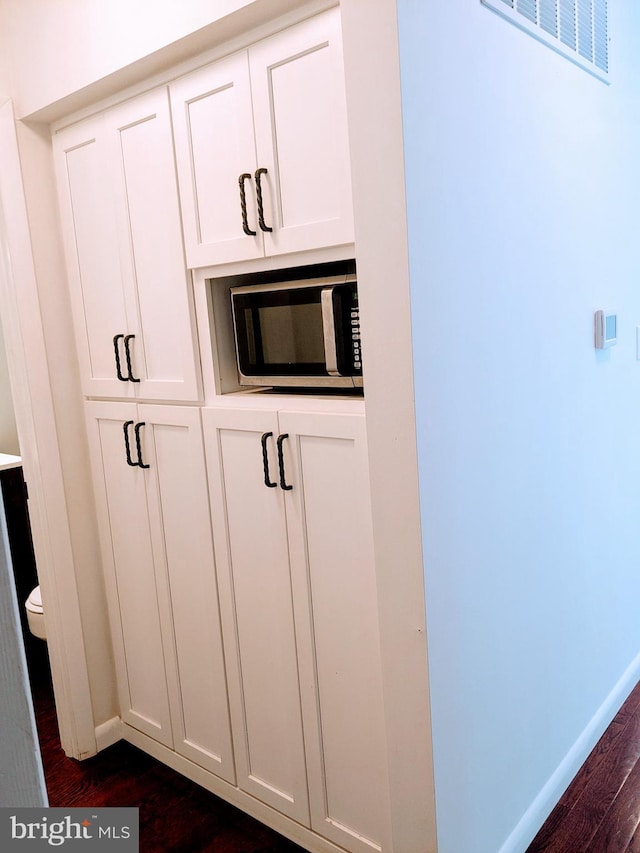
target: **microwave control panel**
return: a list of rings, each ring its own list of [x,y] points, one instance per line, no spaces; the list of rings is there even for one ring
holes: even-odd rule
[[[355,298],[351,308],[351,320],[350,318],[353,359],[353,367],[355,375],[360,375],[362,370],[361,341],[360,330],[359,309],[357,301],[357,294],[354,294]]]

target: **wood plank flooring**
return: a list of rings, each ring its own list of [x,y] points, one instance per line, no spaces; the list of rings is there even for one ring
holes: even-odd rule
[[[50,806],[68,807],[139,806],[141,853],[302,853],[302,849],[214,795],[129,744],[121,742],[85,761],[79,762],[65,756],[60,746],[52,693],[46,670],[33,665],[33,650],[30,655],[35,710]]]
[[[527,853],[640,853],[640,683],[634,689],[604,734],[530,846]]]

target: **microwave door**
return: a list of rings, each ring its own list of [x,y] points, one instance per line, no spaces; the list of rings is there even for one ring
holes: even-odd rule
[[[232,294],[236,345],[239,370],[245,384],[304,384],[303,379],[328,378],[325,362],[325,348],[321,300],[322,289],[304,288],[253,289],[239,290]]]
[[[328,375],[333,376],[341,376],[338,366],[337,343],[334,304],[334,287],[322,288],[321,297],[321,306],[326,370]]]

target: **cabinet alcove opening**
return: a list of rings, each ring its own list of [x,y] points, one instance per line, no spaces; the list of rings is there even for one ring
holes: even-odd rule
[[[209,317],[215,390],[220,395],[243,393],[260,394],[275,394],[279,393],[333,397],[340,396],[363,397],[364,388],[294,387],[274,387],[267,384],[248,388],[240,384],[232,308],[231,291],[234,287],[277,284],[342,276],[356,276],[356,260],[350,259],[266,271],[254,272],[210,278],[206,280],[207,305]]]

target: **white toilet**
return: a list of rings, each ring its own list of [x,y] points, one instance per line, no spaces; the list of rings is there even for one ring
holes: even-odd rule
[[[38,584],[31,592],[25,604],[29,628],[32,634],[41,639],[46,640],[46,633],[44,619],[44,613],[40,588]]]

